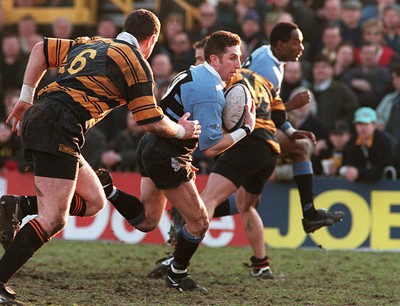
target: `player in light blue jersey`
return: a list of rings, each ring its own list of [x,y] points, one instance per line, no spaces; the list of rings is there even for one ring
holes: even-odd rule
[[[277,132],[278,140],[282,150],[281,155],[282,158],[290,158],[293,162],[293,175],[299,191],[303,216],[303,228],[306,233],[311,233],[322,227],[331,225],[341,220],[345,214],[341,211],[335,212],[328,211],[324,209],[316,209],[313,200],[313,171],[310,159],[310,147],[307,141],[303,140],[296,140],[291,137],[295,129],[287,122]],[[303,35],[298,26],[292,23],[281,22],[277,24],[272,30],[270,36],[270,45],[263,46],[255,50],[244,63],[243,67],[247,68],[259,74],[271,82],[274,86],[275,91],[279,94],[280,89],[283,78],[284,64],[289,61],[298,61],[304,50],[303,41]],[[287,111],[300,107],[305,104],[310,102],[310,94],[307,90],[296,95],[289,101],[284,104]]]
[[[241,41],[238,35],[224,31],[217,31],[210,36],[204,48],[206,61],[203,65],[192,67],[178,74],[171,83],[159,104],[166,115],[173,121],[177,122],[186,114],[190,114],[190,119],[199,121],[202,129],[199,139],[170,139],[152,134],[146,134],[141,140],[138,150],[138,160],[139,170],[142,176],[141,187],[141,199],[144,205],[143,217],[130,220],[123,214],[130,224],[145,232],[155,229],[158,225],[168,200],[182,215],[186,222],[177,240],[174,258],[166,275],[166,281],[168,285],[180,291],[207,291],[186,273],[189,262],[202,240],[209,226],[207,211],[194,182],[194,170],[191,164],[193,158],[192,153],[198,146],[208,157],[212,157],[226,150],[248,134],[254,129],[255,121],[255,107],[246,107],[245,126],[230,133],[222,133],[222,112],[225,106],[225,101],[223,91],[226,83],[230,81],[240,67],[240,47]],[[117,207],[130,205],[129,195],[118,190],[119,196],[108,195],[108,199]]]

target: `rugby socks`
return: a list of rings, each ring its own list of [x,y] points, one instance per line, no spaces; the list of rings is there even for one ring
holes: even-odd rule
[[[217,206],[214,212],[214,216],[212,217],[221,217],[225,216],[238,214],[238,211],[236,205],[235,198],[235,194],[233,194],[226,200]]]
[[[113,189],[116,191],[114,195],[109,198],[108,199],[119,213],[133,226],[135,226],[139,224],[143,221],[145,217],[144,212],[144,207],[142,202],[136,197],[128,194],[118,189]]]
[[[10,247],[5,252],[0,260],[0,282],[7,283],[10,278],[34,255],[37,250],[50,240],[50,239],[39,222],[35,219],[33,219],[20,229],[14,239]]]
[[[261,258],[261,259],[254,256],[253,255],[250,259],[251,263],[252,263],[251,267],[255,269],[261,269],[265,268],[269,266],[269,260],[268,256],[266,256],[263,258]]]
[[[313,199],[313,175],[312,164],[308,160],[303,162],[295,163],[293,165],[293,171],[294,179],[297,185],[300,197],[301,204],[302,208],[303,217],[309,220],[313,220],[316,218],[317,212],[314,206]]]
[[[23,196],[22,195],[20,204],[23,217],[27,216],[28,215],[33,215],[38,213],[37,198],[36,196]],[[79,195],[75,194],[71,202],[69,213],[69,215],[74,216],[81,216],[81,217],[85,216],[86,210],[86,203]]]
[[[190,260],[196,251],[199,245],[204,237],[195,237],[188,232],[185,224],[185,226],[182,229],[177,242],[175,249],[174,255],[174,259],[171,265],[171,269],[168,270],[168,275],[173,279],[179,279],[187,276],[187,269]]]

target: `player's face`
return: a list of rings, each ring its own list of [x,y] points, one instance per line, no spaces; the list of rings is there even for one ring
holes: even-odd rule
[[[212,65],[219,74],[224,82],[228,83],[238,70],[241,66],[241,49],[239,45],[235,45],[237,46],[232,46],[227,48],[223,56],[220,58],[216,56],[215,57]]]
[[[203,48],[196,48],[195,51],[195,57],[196,61],[195,64],[196,66],[204,63],[205,61],[204,56],[204,52]]]
[[[303,41],[303,36],[302,32],[298,29],[292,31],[290,40],[286,42],[281,42],[281,55],[279,59],[286,62],[291,61],[295,61],[299,60],[299,59],[302,54],[304,50]]]

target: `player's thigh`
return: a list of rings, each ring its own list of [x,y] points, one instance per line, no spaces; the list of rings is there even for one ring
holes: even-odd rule
[[[216,207],[224,201],[231,195],[236,191],[237,187],[231,180],[221,174],[212,172],[209,176],[207,183],[201,194],[201,196],[207,209],[209,214],[213,214]]]
[[[96,215],[99,211],[103,209],[107,201],[104,192],[102,185],[95,172],[86,161],[83,160],[82,164],[79,169],[78,174],[76,189],[76,193],[85,200],[86,204],[86,212],[85,216],[91,216]]]

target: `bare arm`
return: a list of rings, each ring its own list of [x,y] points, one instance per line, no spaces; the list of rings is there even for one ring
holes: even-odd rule
[[[153,133],[165,137],[174,137],[179,139],[183,139],[198,138],[201,132],[201,127],[197,119],[192,121],[186,119],[190,117],[190,113],[185,113],[180,119],[177,124],[169,119],[167,116],[164,116],[162,120],[154,123],[147,124],[142,126],[146,132]]]

